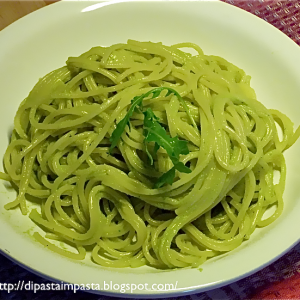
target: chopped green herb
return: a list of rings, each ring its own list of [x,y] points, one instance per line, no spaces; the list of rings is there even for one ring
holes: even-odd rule
[[[158,188],[162,187],[165,183],[172,185],[175,175],[175,167],[172,167],[170,170],[165,173],[160,177],[159,178],[156,183],[155,182],[154,188]]]
[[[144,113],[144,137],[145,135],[144,143],[149,142],[155,142],[155,152],[161,147],[165,149],[173,163],[174,167],[160,177],[156,183],[154,187],[157,188],[161,187],[165,183],[172,184],[175,176],[175,170],[186,173],[190,173],[192,171],[181,162],[179,162],[179,154],[188,154],[189,150],[187,146],[187,141],[178,140],[178,136],[172,138],[167,134],[165,130],[158,121],[158,119],[153,112],[149,107]],[[149,157],[152,162],[153,160],[151,154],[146,150]],[[147,150],[147,144],[146,147]]]
[[[162,175],[155,184],[153,188],[158,188],[164,185],[165,183],[172,184],[175,176],[175,170],[186,173],[190,173],[192,171],[178,160],[181,154],[185,155],[189,153],[189,150],[187,146],[187,141],[178,140],[178,136],[171,138],[166,132],[163,126],[158,122],[158,118],[154,113],[150,107],[147,110],[143,112],[144,116],[144,133],[145,138],[144,140],[146,152],[150,160],[151,165],[153,165],[153,158],[147,147],[147,143],[154,142],[154,155],[160,147],[165,149],[174,166],[167,172]],[[110,149],[110,153],[117,144],[127,125],[130,127],[130,119],[134,111],[138,108],[142,111],[142,100],[152,94],[152,99],[158,97],[163,89],[168,89],[167,96],[174,93],[182,103],[193,125],[197,128],[194,120],[190,114],[187,106],[179,94],[171,88],[161,87],[159,88],[155,88],[140,96],[134,97],[131,102],[132,103],[126,115],[117,125],[116,129],[114,130],[110,139],[111,143]]]

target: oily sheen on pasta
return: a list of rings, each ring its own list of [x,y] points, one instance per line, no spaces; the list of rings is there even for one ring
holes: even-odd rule
[[[251,236],[256,227],[264,227],[276,220],[283,210],[283,196],[286,174],[286,168],[283,152],[293,144],[299,135],[299,130],[294,133],[291,120],[277,110],[268,109],[256,99],[255,93],[250,86],[250,77],[242,70],[220,57],[205,55],[197,45],[185,43],[165,47],[160,43],[130,41],[126,44],[118,44],[107,47],[95,47],[78,57],[69,57],[65,66],[50,73],[40,80],[20,106],[15,116],[13,133],[4,158],[4,170],[0,178],[10,181],[18,190],[18,197],[4,207],[8,209],[18,207],[43,229],[45,234],[35,233],[33,237],[52,250],[72,258],[82,260],[90,250],[93,262],[106,267],[137,267],[145,264],[157,268],[198,267],[209,258],[234,249]],[[145,124],[146,112],[153,114],[151,121],[173,141],[186,148],[172,157],[163,146],[152,141],[145,143]],[[115,147],[111,147],[113,133],[132,107],[132,113]],[[144,94],[143,102],[133,110],[133,99]],[[172,169],[174,164],[171,180],[156,184]],[[28,209],[31,200],[39,205],[38,209]],[[181,48],[191,48],[197,55],[186,53]],[[273,205],[276,209],[266,217],[265,212]],[[280,171],[279,181],[274,181],[274,171]],[[73,248],[59,247],[55,239]]]

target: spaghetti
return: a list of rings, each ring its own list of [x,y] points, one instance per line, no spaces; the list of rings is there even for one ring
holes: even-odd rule
[[[18,196],[14,201],[5,205],[6,210],[19,206],[23,214],[27,214],[29,197],[34,197],[40,206],[40,210],[32,209],[28,216],[45,230],[45,237],[35,232],[34,237],[52,250],[75,259],[85,259],[87,249],[92,249],[92,258],[95,263],[110,267],[137,267],[145,264],[158,268],[198,267],[209,258],[234,249],[252,234],[256,227],[267,226],[279,217],[283,209],[283,196],[286,173],[286,167],[283,154],[298,138],[300,131],[293,132],[293,123],[283,114],[276,110],[269,110],[256,100],[255,92],[250,86],[250,77],[242,70],[220,57],[204,55],[199,46],[189,43],[165,46],[160,43],[130,41],[126,44],[117,44],[110,47],[96,47],[78,57],[70,57],[65,66],[50,73],[40,80],[20,106],[16,114],[11,140],[4,157],[5,174],[1,173],[1,178],[12,182],[18,189]],[[150,141],[146,148],[144,119],[147,108],[156,116],[152,117],[172,140],[184,141],[188,150],[177,155],[175,160],[164,147],[156,147],[155,143]],[[134,109],[115,147],[111,147],[113,133],[129,111],[132,104],[131,100],[145,94],[141,109]],[[61,249],[48,240],[60,240],[77,249],[78,253]],[[157,187],[155,182],[174,167],[173,179]],[[196,50],[197,55],[192,55],[179,49],[188,47]],[[272,205],[276,208],[274,213],[266,218],[265,213]],[[274,171],[280,171],[280,180],[274,184]],[[276,123],[284,136],[280,139]],[[149,158],[149,152],[153,153],[153,162]],[[169,93],[168,89],[174,90],[177,94]],[[162,88],[159,94],[152,91]]]

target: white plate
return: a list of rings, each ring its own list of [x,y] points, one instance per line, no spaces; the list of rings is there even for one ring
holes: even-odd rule
[[[298,125],[300,108],[300,67],[300,48],[287,37],[269,24],[254,16],[230,5],[219,2],[190,1],[182,2],[123,2],[117,1],[97,4],[89,2],[62,2],[46,7],[23,18],[0,32],[0,129],[0,157],[2,157],[7,146],[9,133],[13,125],[13,117],[22,99],[27,95],[39,78],[50,71],[63,65],[69,56],[76,56],[97,45],[106,46],[132,39],[170,44],[187,41],[200,45],[206,54],[220,55],[245,70],[252,78],[252,85],[255,89],[259,100],[268,107],[276,108],[285,113]],[[216,288],[242,278],[260,269],[276,259],[298,242],[300,235],[300,190],[299,177],[300,161],[298,157],[300,150],[300,141],[286,153],[288,169],[287,185],[285,195],[285,207],[283,215],[269,227],[256,231],[250,240],[234,251],[205,263],[202,272],[194,269],[182,270],[158,271],[147,267],[121,270],[107,269],[88,262],[80,263],[65,258],[46,249],[31,238],[30,234],[34,229],[33,224],[17,210],[6,212],[2,205],[15,198],[15,193],[6,189],[4,182],[0,182],[1,201],[0,206],[0,249],[25,267],[45,277],[60,281],[81,284],[102,284],[106,283],[121,284],[148,284],[148,289],[153,284],[177,283],[176,291],[157,291],[137,290],[125,293],[112,289],[100,292],[130,297],[137,296],[150,297],[184,295]]]

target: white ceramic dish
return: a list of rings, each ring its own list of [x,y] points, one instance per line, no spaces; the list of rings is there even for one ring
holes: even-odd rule
[[[96,4],[92,2],[61,2],[44,8],[21,19],[0,32],[0,129],[0,157],[2,157],[7,146],[9,133],[13,125],[13,118],[20,103],[29,92],[40,77],[64,64],[68,56],[76,56],[97,45],[107,46],[119,42],[126,42],[127,38],[145,41],[160,41],[167,44],[189,41],[200,45],[206,54],[220,55],[245,70],[252,78],[252,85],[255,89],[259,100],[268,107],[276,108],[285,113],[298,125],[300,108],[300,69],[296,62],[300,62],[300,48],[287,37],[272,26],[252,15],[232,6],[220,2],[190,1],[182,2],[178,1],[130,2],[111,1]],[[234,251],[205,263],[202,273],[193,269],[162,271],[146,268],[116,270],[103,268],[90,262],[78,263],[51,252],[33,240],[30,235],[34,228],[28,217],[22,216],[19,210],[5,211],[2,205],[15,198],[15,193],[8,190],[4,182],[0,181],[0,250],[26,268],[52,280],[81,284],[97,283],[103,287],[104,282],[116,284],[154,284],[177,283],[176,289],[171,291],[160,291],[138,290],[123,293],[114,289],[93,292],[108,294],[114,293],[126,297],[162,297],[189,294],[216,288],[242,278],[260,269],[278,258],[300,240],[300,191],[299,176],[300,162],[298,156],[300,152],[300,141],[286,153],[288,173],[285,197],[285,207],[283,215],[269,227],[256,231],[250,240]]]

